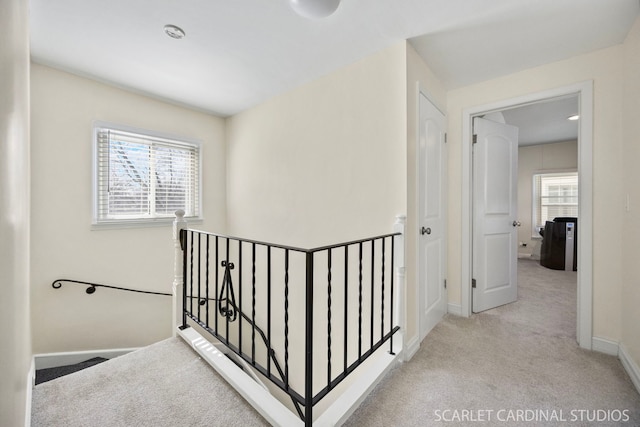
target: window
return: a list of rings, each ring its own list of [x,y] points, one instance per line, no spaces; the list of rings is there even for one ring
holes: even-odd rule
[[[132,224],[150,222],[165,222],[172,219],[176,210],[181,209],[185,211],[185,217],[200,217],[200,148],[199,144],[161,137],[145,132],[134,131],[111,125],[95,125],[94,130],[95,157],[94,206],[94,224]]]
[[[540,237],[538,230],[544,228],[546,221],[550,221],[557,217],[578,217],[578,176],[577,172],[568,172],[564,173],[553,173],[535,174],[533,177],[533,236]]]

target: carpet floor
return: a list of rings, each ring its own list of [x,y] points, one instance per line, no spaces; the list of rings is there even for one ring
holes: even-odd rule
[[[576,273],[545,269],[534,261],[523,259],[518,262],[519,289],[517,302],[465,318],[448,315],[430,332],[413,358],[386,377],[347,422],[346,426],[421,426],[442,425],[569,426],[640,426],[640,396],[616,357],[581,349],[576,342]]]
[[[617,358],[579,348],[575,336],[576,302],[576,273],[549,270],[532,261],[519,260],[519,296],[517,302],[465,318],[447,315],[426,338],[412,360],[393,370],[376,388],[347,422],[346,426],[429,426],[433,425],[578,426],[640,426],[640,397]],[[92,427],[147,426],[161,427],[184,426],[262,426],[268,423],[189,347],[178,338],[167,340],[75,373],[36,386],[33,391],[32,426]]]

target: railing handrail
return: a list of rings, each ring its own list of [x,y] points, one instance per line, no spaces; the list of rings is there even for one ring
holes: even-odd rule
[[[280,249],[294,251],[304,253],[313,253],[322,251],[366,242],[394,236],[399,236],[403,233],[398,232],[385,234],[372,237],[363,238],[351,241],[311,248],[305,248],[279,244],[251,239],[247,239],[242,237],[228,235],[189,228],[189,231],[205,235],[207,235],[235,241],[265,246],[269,246]]]

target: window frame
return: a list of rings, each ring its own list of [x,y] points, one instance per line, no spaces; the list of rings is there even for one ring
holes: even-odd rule
[[[126,228],[140,228],[171,225],[174,220],[174,216],[124,218],[110,219],[103,219],[99,218],[100,200],[100,192],[98,175],[100,171],[98,134],[101,129],[109,129],[115,131],[135,134],[152,139],[165,140],[175,145],[182,145],[196,150],[197,158],[196,162],[198,170],[196,175],[197,183],[197,193],[198,207],[196,215],[184,216],[192,223],[198,223],[203,220],[202,177],[203,144],[199,141],[191,138],[119,124],[103,121],[94,121],[92,125],[92,217],[91,228],[97,230],[101,229]]]
[[[540,197],[537,191],[536,180],[536,176],[542,175],[557,176],[575,175],[578,181],[578,192],[577,196],[578,200],[577,207],[579,211],[580,203],[580,193],[579,189],[580,185],[580,176],[577,169],[562,169],[560,170],[544,170],[534,171],[531,177],[532,192],[531,205],[531,229],[533,239],[542,239],[542,237],[539,233],[539,228],[544,228],[544,223],[541,227],[536,224],[537,220],[537,208],[540,203],[539,201]]]

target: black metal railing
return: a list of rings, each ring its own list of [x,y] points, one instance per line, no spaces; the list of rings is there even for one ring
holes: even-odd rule
[[[312,249],[305,249],[238,238],[193,230],[182,230],[180,236],[183,258],[183,293],[182,328],[188,328],[190,320],[200,326],[288,395],[306,426],[312,425],[313,407],[387,341],[393,352],[393,336],[399,329],[394,319],[394,258],[396,233]],[[204,303],[194,305],[194,298]],[[210,301],[216,302],[210,310]]]

